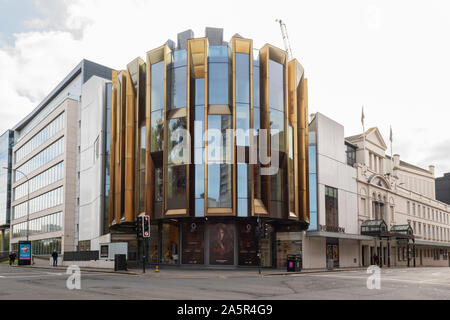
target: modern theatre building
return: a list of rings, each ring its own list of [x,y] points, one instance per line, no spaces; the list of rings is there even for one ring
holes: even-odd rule
[[[137,215],[151,215],[152,226],[147,255],[150,263],[160,264],[220,266],[257,266],[258,237],[256,231],[258,217],[267,224],[267,236],[261,240],[262,265],[266,267],[285,267],[287,254],[301,252],[301,232],[309,227],[307,82],[302,66],[296,59],[289,60],[286,51],[268,44],[255,51],[253,41],[235,34],[228,43],[223,41],[223,29],[205,28],[206,37],[195,38],[191,30],[178,34],[177,44],[170,40],[163,45],[147,52],[146,61],[137,58],[128,64],[126,69],[114,71],[112,75],[108,218],[112,242],[128,241],[130,261],[141,257],[141,244],[136,238],[134,223]]]

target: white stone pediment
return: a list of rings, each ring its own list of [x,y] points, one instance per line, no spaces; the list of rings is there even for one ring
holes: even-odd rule
[[[366,140],[379,147],[384,150],[388,149],[387,148],[387,146],[378,128],[375,127],[368,131],[368,132],[366,135]]]

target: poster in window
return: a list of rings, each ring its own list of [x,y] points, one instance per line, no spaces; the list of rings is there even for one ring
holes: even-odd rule
[[[182,252],[182,264],[204,264],[204,225],[199,223],[186,223],[183,225],[182,244],[183,245]]]
[[[211,225],[210,234],[210,264],[215,265],[234,265],[234,225],[230,224],[219,223]]]
[[[239,252],[238,259],[239,265],[248,266],[258,266],[257,251],[258,245],[257,238],[255,233],[256,225],[248,223],[240,223],[239,226]]]

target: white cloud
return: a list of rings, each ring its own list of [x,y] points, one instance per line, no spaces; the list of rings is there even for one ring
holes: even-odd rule
[[[278,1],[276,6],[272,1],[181,1],[161,2],[138,0],[129,1],[99,0],[46,1],[40,0],[40,17],[28,22],[37,29],[32,32],[17,34],[13,48],[6,48],[0,41],[0,84],[2,92],[0,96],[0,129],[11,127],[21,119],[44,98],[83,57],[119,70],[137,56],[144,57],[147,51],[160,45],[170,38],[175,41],[177,33],[192,28],[197,36],[203,36],[204,26],[223,27],[226,41],[235,33],[254,39],[254,46],[259,47],[268,43],[284,48],[276,18],[284,19],[287,26],[293,53],[304,66],[309,82],[309,94],[310,112],[319,111],[343,124],[347,135],[361,133],[360,117],[361,105],[365,106],[366,126],[378,126],[387,141],[390,124],[394,131],[394,153],[400,153],[403,160],[426,167],[434,162],[438,175],[449,168],[450,152],[437,153],[450,136],[447,131],[450,103],[448,92],[450,85],[450,45],[447,32],[450,28],[449,5],[445,0],[429,2],[427,6],[415,1],[396,1],[350,0],[341,2],[329,1]]]

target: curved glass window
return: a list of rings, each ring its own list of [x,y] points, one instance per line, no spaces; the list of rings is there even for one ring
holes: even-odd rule
[[[151,113],[151,130],[150,128],[151,133],[150,150],[152,152],[162,151],[163,147],[163,135],[164,131],[163,110],[158,110],[160,111],[155,111]]]
[[[293,128],[290,124],[288,128],[289,130],[289,158],[288,156],[289,168],[289,208],[290,212],[295,212],[295,191],[294,193],[295,187],[294,165],[294,135]]]
[[[249,54],[241,53],[236,53],[236,72],[235,70],[236,76],[236,102],[243,103],[250,103],[250,65],[249,58],[250,60]]]
[[[186,118],[181,118],[170,119],[168,122],[168,134],[167,136],[168,140],[167,161],[168,165],[176,165],[185,164],[188,162],[187,155],[187,141],[184,139],[187,139],[186,135],[187,133]]]
[[[248,206],[248,202],[251,197],[250,196],[250,166],[245,163],[238,163],[237,166],[237,214],[241,217],[248,216],[249,209]]]
[[[269,60],[269,100],[270,108],[276,109],[280,111],[284,111],[284,84],[283,69],[283,65],[279,63]]]
[[[208,59],[209,62],[228,62],[229,52],[229,47],[225,45],[221,46],[209,46],[209,50]]]
[[[207,154],[208,163],[216,162],[217,163],[222,163],[228,161],[231,163],[232,159],[232,132],[230,132],[232,127],[232,119],[231,115],[208,115],[208,149]]]
[[[270,109],[270,123],[271,137],[272,139],[276,139],[278,142],[278,150],[283,151],[285,150],[284,127],[284,113],[280,111],[272,109]],[[277,149],[276,146],[275,149]]]
[[[244,146],[248,147],[250,144],[249,140],[250,140],[249,134],[250,124],[250,106],[247,104],[236,103],[236,108],[236,146]]]
[[[283,218],[284,195],[285,185],[286,182],[284,178],[284,168],[279,168],[277,173],[271,176],[270,175],[271,182],[270,189],[271,194],[270,213],[271,217],[278,218]]]
[[[167,193],[166,198],[166,207],[168,210],[175,209],[181,209],[186,208],[186,165],[180,165],[176,166],[168,166],[167,170],[166,189]]]
[[[162,61],[151,65],[151,111],[159,110],[164,108],[164,61]]]
[[[232,159],[232,135],[227,134],[227,129],[231,129],[232,125],[232,119],[231,115],[209,115],[208,118],[208,200],[208,207],[213,208],[231,208],[232,190],[232,164],[230,164]]]
[[[181,49],[183,50],[177,50],[173,52],[173,65],[175,68],[188,65],[187,64],[187,50],[185,49]]]
[[[163,175],[162,168],[156,168],[155,171],[155,200],[154,205],[155,217],[162,217],[162,211],[163,191]]]
[[[229,67],[228,63],[209,63],[209,76],[208,80],[209,90],[208,92],[209,96],[209,104],[218,105],[225,105],[229,103]]]
[[[171,109],[174,109],[186,107],[187,95],[187,66],[182,66],[184,67],[173,68],[172,71],[173,80],[172,78],[171,89],[172,96],[171,103]]]
[[[232,204],[231,202],[232,196],[232,164],[208,164],[208,208],[230,208]]]

